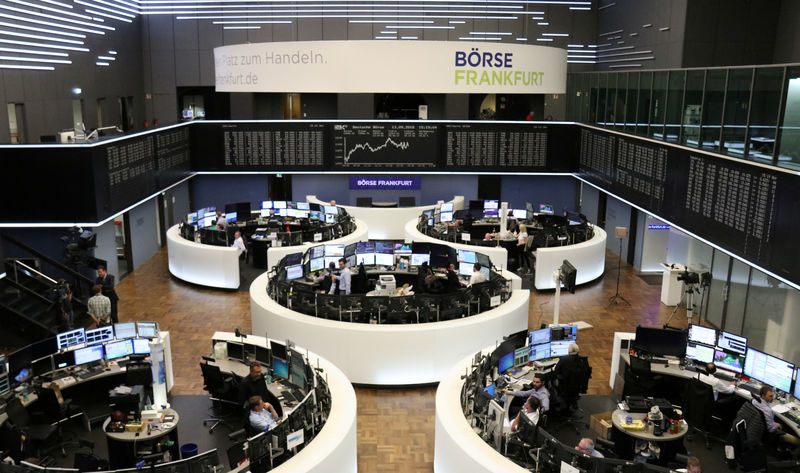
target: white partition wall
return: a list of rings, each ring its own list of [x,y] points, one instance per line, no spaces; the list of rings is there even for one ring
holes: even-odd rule
[[[594,235],[590,240],[576,244],[557,247],[541,248],[536,250],[535,278],[534,285],[537,290],[550,289],[555,288],[553,273],[562,265],[564,260],[568,260],[577,270],[576,283],[578,285],[592,281],[602,276],[605,267],[606,233],[602,228],[592,224]]]
[[[286,255],[299,252],[303,253],[313,246],[320,244],[342,244],[346,245],[360,241],[367,241],[368,228],[363,220],[355,219],[356,228],[353,232],[340,238],[322,242],[306,242],[301,245],[274,247],[270,247],[267,252],[267,267],[271,268],[277,264]]]
[[[475,347],[490,345],[503,335],[526,329],[528,325],[528,310],[529,290],[515,290],[508,301],[492,310],[469,317],[441,322],[395,325],[377,325],[334,321],[298,313],[280,305],[267,295],[268,274],[265,273],[254,280],[250,288],[252,327],[254,333],[269,333],[270,338],[294,340],[298,345],[314,347],[315,351],[336,365],[354,383],[376,385],[402,385],[437,383],[452,365],[465,356],[475,351]]]
[[[501,268],[507,268],[508,253],[506,249],[500,246],[495,247],[470,245],[458,243],[447,242],[424,234],[417,229],[418,220],[418,216],[406,222],[404,232],[404,237],[406,241],[412,241],[445,244],[453,248],[479,252],[488,256],[494,266]]]
[[[360,220],[364,221],[367,226],[370,239],[404,239],[404,223],[413,218],[418,218],[424,210],[433,209],[435,205],[411,207],[388,208],[366,207],[361,207],[338,205],[346,210],[349,214]],[[455,196],[452,200],[455,210],[464,209],[464,196]],[[313,195],[307,195],[306,200],[311,203],[328,204]]]
[[[176,225],[167,230],[168,265],[170,273],[178,278],[191,283],[217,288],[234,289],[238,288],[240,284],[239,265],[239,252],[236,248],[207,245],[184,239],[180,234],[180,228]]]

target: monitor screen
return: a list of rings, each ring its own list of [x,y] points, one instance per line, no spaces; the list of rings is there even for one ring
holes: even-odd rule
[[[481,200],[471,200],[470,199],[468,208],[471,210],[482,210],[483,208],[483,201]]]
[[[356,254],[361,254],[374,253],[376,247],[375,242],[370,241],[364,242],[363,241],[356,244]]]
[[[301,219],[308,219],[309,217],[309,211],[305,210],[297,210],[296,213],[296,218]]]
[[[711,363],[714,359],[714,348],[708,346],[691,342],[687,342],[685,357],[703,363]]]
[[[227,350],[228,358],[241,361],[244,361],[244,351],[243,344],[238,342],[234,342],[228,341],[227,344]]]
[[[323,215],[321,212],[317,211],[310,211],[309,214],[309,218],[312,220],[321,220]]]
[[[395,242],[391,241],[378,241],[374,243],[376,244],[375,249],[376,253],[390,254],[394,254],[394,248]]]
[[[122,340],[108,343],[104,345],[106,355],[106,359],[110,360],[127,356],[133,354],[133,345],[130,339]]]
[[[491,384],[483,389],[484,391],[493,397],[496,396],[496,387],[494,383]]]
[[[292,253],[285,256],[283,260],[283,264],[287,266],[298,265],[296,264],[301,264],[303,257],[303,253]]]
[[[150,340],[146,338],[137,338],[133,339],[132,338],[134,354],[150,354],[150,348],[149,344]]]
[[[50,355],[59,351],[57,343],[57,337],[51,337],[32,344],[27,347],[30,349],[31,359],[38,359]]]
[[[544,214],[553,215],[554,213],[554,208],[552,204],[540,204],[539,207],[539,212],[540,214]]]
[[[205,227],[210,227],[214,225],[215,217],[213,216],[207,216],[209,217],[204,217],[202,220],[202,227],[207,228]]]
[[[270,341],[270,346],[273,358],[277,357],[283,360],[288,360],[287,350],[285,345],[274,341]]]
[[[737,353],[732,353],[716,349],[718,350],[714,350],[713,362],[717,367],[738,373],[742,373],[745,360],[745,356]]]
[[[747,345],[747,338],[742,336],[723,331],[720,331],[717,343],[717,347],[725,351],[737,353],[744,355],[746,355]]]
[[[316,258],[323,257],[324,255],[324,245],[316,245],[318,246],[311,247],[309,250],[309,257],[312,258]]]
[[[498,217],[499,213],[500,212],[496,209],[488,209],[484,210],[484,216],[488,218]]]
[[[260,214],[261,217],[268,217],[270,214],[270,210],[272,209],[261,209]]]
[[[324,259],[324,264],[326,268],[330,266],[330,262],[331,263],[335,264],[333,265],[338,268],[338,262],[341,257],[334,256],[332,257],[327,257],[327,255]]]
[[[225,214],[225,218],[228,223],[232,223],[237,221],[238,217],[238,213],[236,212],[228,212]]]
[[[98,345],[94,346],[91,346],[84,348],[74,350],[75,365],[80,365],[97,361],[102,360],[104,351],[102,345]]]
[[[549,343],[551,340],[551,332],[550,328],[544,328],[539,330],[529,331],[529,345],[535,345],[543,343]]]
[[[376,253],[375,256],[375,265],[390,266],[394,265],[394,254]]]
[[[271,358],[270,350],[268,348],[257,345],[255,348],[255,360],[265,366],[270,366]]]
[[[551,348],[550,353],[550,357],[560,357],[568,355],[569,345],[573,342],[567,341],[554,341],[549,344]]]
[[[434,214],[434,210],[432,209],[428,209],[430,210],[424,210],[422,214],[426,217],[429,218],[433,218]]]
[[[416,254],[416,253],[411,255],[411,265],[414,266],[419,266],[423,264],[423,263],[427,263],[430,264],[430,254],[426,253],[427,254]]]
[[[453,202],[445,202],[441,204],[440,208],[440,212],[453,212],[454,208],[453,207]],[[433,211],[432,210],[430,211],[426,211],[422,213],[428,212],[431,212],[431,216]]]
[[[273,201],[273,209],[285,209],[287,208],[287,204],[286,201]]]
[[[286,209],[286,216],[292,218],[299,218],[298,216],[298,212],[296,209],[288,208],[290,209]]]
[[[273,207],[273,202],[268,200],[269,201],[262,201],[261,204],[261,208],[264,209],[272,209]]]
[[[638,326],[636,330],[636,335],[633,347],[647,352],[653,355],[660,356],[668,355],[681,357],[685,355],[685,351],[687,340],[687,335],[685,331],[666,329],[654,328]]]
[[[750,348],[748,348],[743,371],[746,376],[753,378],[783,391],[789,392],[794,372],[794,365],[778,358]]]
[[[470,263],[462,262],[460,262],[458,267],[458,271],[460,275],[465,276],[471,276],[474,270],[474,265]]]
[[[530,346],[530,354],[529,356],[530,360],[536,361],[544,359],[549,358],[551,350],[550,343],[541,343],[543,344],[534,345]]]
[[[566,326],[561,326],[551,327],[551,341],[569,341],[574,342],[577,338],[577,325],[568,325]]]
[[[394,245],[394,254],[399,255],[408,255],[412,254],[412,252],[411,243],[398,243]]]
[[[797,369],[797,370],[795,386],[794,387],[793,395],[795,399],[800,399],[800,368]]]
[[[74,351],[67,351],[62,353],[57,353],[53,355],[53,362],[55,370],[62,369],[70,367],[75,365]]]
[[[273,357],[273,375],[284,379],[288,379],[289,375],[288,362],[279,358]]]
[[[709,346],[715,346],[717,339],[717,333],[716,329],[693,324],[689,325],[688,340],[696,343],[700,343]]]
[[[329,224],[332,224],[336,222],[336,216],[332,214],[325,214],[325,222]]]
[[[58,350],[62,350],[70,347],[86,343],[85,330],[82,328],[74,330],[57,334],[57,346]]]
[[[38,360],[34,360],[31,364],[31,376],[36,377],[44,375],[53,371],[52,356],[47,356]],[[101,353],[102,355],[102,347],[100,347]]]
[[[444,212],[440,213],[440,221],[443,222],[451,222],[453,219],[453,213],[451,212]]]
[[[500,358],[498,362],[498,374],[503,374],[514,366],[514,351],[511,351]]]
[[[483,205],[483,209],[486,210],[497,210],[499,207],[499,201],[497,200],[484,200]]]
[[[3,376],[1,377],[0,378],[0,395],[3,395],[10,391],[10,385],[8,376]]]
[[[275,214],[282,217],[288,217],[289,215],[288,211],[290,210],[286,208],[279,208],[281,209],[276,209]]]
[[[431,219],[428,219],[428,226],[434,226],[435,222],[433,218],[429,218]]]
[[[458,261],[468,263],[474,264],[476,261],[476,256],[474,251],[469,250],[465,250],[459,249],[458,252]]]
[[[525,209],[513,209],[512,211],[512,215],[515,219],[522,220],[526,219],[527,217],[527,210]]]
[[[211,206],[204,209],[203,217],[215,217],[216,215],[216,208],[215,206]]]
[[[308,202],[297,202],[296,204],[296,208],[299,210],[303,210],[308,211],[310,210],[310,206]]]
[[[338,210],[336,206],[325,205],[324,207],[323,205],[323,210],[325,214],[336,215],[338,214]]]
[[[373,265],[375,265],[375,253],[371,253],[369,254],[357,254],[356,257],[356,264]]]
[[[136,337],[137,335],[135,322],[127,322],[123,323],[118,323],[114,324],[114,328],[115,334],[117,339],[132,338]]]
[[[290,350],[290,379],[291,383],[301,387],[305,387],[305,362],[302,354],[294,350]]]
[[[309,266],[309,270],[312,272],[323,270],[325,266],[325,263],[324,258],[315,258],[310,260]]]
[[[87,345],[91,345],[108,342],[114,340],[114,335],[113,326],[110,325],[86,331],[86,341]]]
[[[197,222],[198,218],[197,212],[192,212],[188,214],[187,213],[187,218],[186,223],[191,224],[193,224]]]
[[[26,346],[8,355],[9,372],[12,378],[16,377],[21,370],[29,367],[32,361],[30,346]]]
[[[137,332],[139,337],[148,338],[158,338],[158,326],[157,322],[147,321],[148,322],[143,322],[139,321],[141,322],[137,322]]]
[[[340,257],[344,255],[344,245],[340,244],[336,245],[325,245],[325,256],[327,257],[336,256]]]
[[[286,267],[286,280],[292,280],[304,277],[303,276],[303,265],[295,265]]]

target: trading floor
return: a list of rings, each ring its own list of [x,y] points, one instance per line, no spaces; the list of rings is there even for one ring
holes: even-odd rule
[[[203,288],[186,283],[171,276],[167,268],[167,251],[163,249],[116,286],[120,299],[120,315],[123,320],[156,320],[162,329],[181,334],[172,340],[172,354],[175,384],[171,395],[191,394],[206,395],[199,367],[200,357],[210,351],[210,337],[216,331],[233,331],[237,328],[250,329],[250,294],[246,289],[236,292]],[[358,407],[358,472],[432,472],[434,445],[434,406],[435,386],[418,388],[356,388]],[[630,265],[623,265],[619,292],[632,304],[608,306],[609,299],[616,291],[617,256],[607,251],[605,276],[593,283],[578,287],[575,294],[562,293],[560,321],[567,324],[581,319],[594,327],[579,332],[581,354],[588,357],[594,371],[587,394],[611,394],[608,384],[613,334],[618,331],[631,332],[638,325],[659,326],[665,323],[672,309],[660,304],[661,276],[641,277]],[[554,292],[532,292],[529,309],[529,328],[552,320]],[[681,311],[672,319],[671,326],[687,326],[685,315]]]

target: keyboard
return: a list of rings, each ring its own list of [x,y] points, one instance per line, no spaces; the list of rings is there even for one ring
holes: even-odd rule
[[[94,371],[86,371],[77,375],[78,379],[84,380],[88,379],[98,374],[98,372]]]
[[[724,371],[717,370],[714,375],[716,378],[721,379],[727,381],[733,381],[736,379],[734,375]]]
[[[755,396],[755,395],[759,395],[760,390],[761,389],[751,384],[744,383],[737,385],[737,388],[744,390],[750,393]]]

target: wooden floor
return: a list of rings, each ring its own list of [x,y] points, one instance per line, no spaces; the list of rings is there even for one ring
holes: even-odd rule
[[[122,281],[117,288],[120,297],[119,312],[121,321],[142,320],[157,320],[163,330],[170,330],[175,383],[172,394],[203,394],[199,365],[200,357],[211,352],[210,336],[216,331],[234,331],[237,327],[247,332],[251,328],[249,293],[206,289],[174,279],[168,272],[165,248]],[[358,412],[358,472],[431,472],[433,468],[435,387],[397,389],[357,388]],[[615,255],[607,252],[606,275],[598,281],[579,288],[575,294],[562,293],[560,315],[561,323],[581,320],[594,326],[579,332],[578,339],[582,354],[588,356],[593,370],[588,394],[609,394],[608,384],[613,333],[617,331],[633,331],[637,325],[659,326],[666,322],[671,310],[660,304],[660,285],[649,285],[629,266],[623,265],[620,276],[619,292],[631,303],[609,306],[609,299],[616,293],[617,259]],[[534,293],[530,297],[529,328],[538,327],[541,322],[552,322],[554,292]],[[686,326],[685,314],[681,310],[670,323],[674,326]]]

